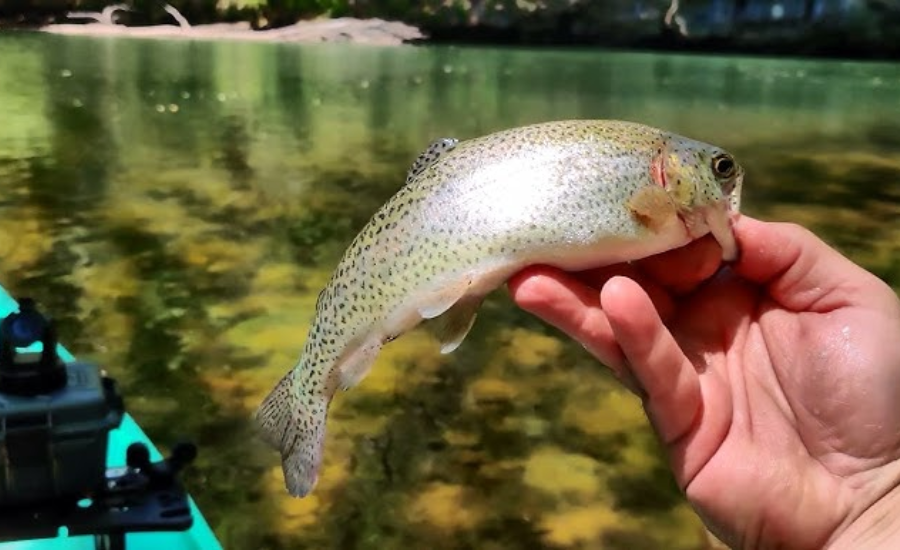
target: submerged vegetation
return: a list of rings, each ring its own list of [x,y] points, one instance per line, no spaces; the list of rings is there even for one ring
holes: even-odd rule
[[[502,291],[491,296],[463,347],[444,357],[429,334],[417,330],[386,347],[368,379],[335,400],[320,487],[307,500],[290,499],[283,489],[278,456],[256,439],[249,416],[272,385],[297,360],[318,294],[347,243],[377,207],[401,185],[408,163],[436,136],[466,137],[540,120],[581,117],[634,119],[710,141],[733,149],[747,169],[744,210],[759,217],[803,222],[900,289],[898,215],[900,211],[898,133],[880,114],[895,106],[900,70],[891,66],[644,55],[439,48],[364,50],[350,47],[103,41],[30,35],[0,37],[2,71],[16,75],[0,93],[0,223],[2,259],[2,284],[18,295],[32,295],[61,322],[62,340],[79,356],[97,361],[120,381],[128,410],[163,447],[186,436],[201,447],[187,484],[226,548],[589,548],[700,549],[707,543],[701,525],[676,487],[638,403],[581,348],[511,304]]]

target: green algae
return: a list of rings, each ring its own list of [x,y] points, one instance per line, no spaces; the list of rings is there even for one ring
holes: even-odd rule
[[[129,410],[163,448],[186,436],[201,445],[188,485],[226,548],[701,548],[706,544],[702,526],[677,489],[638,402],[581,348],[514,306],[502,292],[488,298],[465,345],[446,357],[427,330],[416,330],[386,347],[368,378],[334,402],[321,481],[311,498],[290,499],[283,489],[277,454],[256,440],[249,416],[270,387],[297,359],[319,292],[348,241],[402,181],[409,162],[436,136],[473,134],[546,118],[615,116],[640,120],[732,146],[748,168],[744,210],[760,217],[801,222],[900,289],[897,132],[871,113],[894,102],[900,78],[890,66],[846,67],[815,63],[555,51],[547,53],[445,48],[395,50],[260,45],[155,43],[3,37],[0,52],[22,74],[15,87],[0,88],[0,106],[28,107],[0,127],[0,238],[4,285],[15,293],[32,295],[59,320],[63,339],[77,355],[97,361],[121,382]],[[694,78],[699,62],[711,81]]]

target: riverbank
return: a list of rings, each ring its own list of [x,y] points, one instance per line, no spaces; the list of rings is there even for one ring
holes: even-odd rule
[[[428,38],[419,28],[402,22],[379,19],[346,18],[304,20],[288,26],[272,29],[254,30],[248,22],[202,24],[190,26],[162,25],[142,26],[130,26],[101,23],[75,24],[51,24],[39,27],[40,31],[56,34],[91,36],[116,36],[167,39],[280,41],[285,42],[344,42],[388,46],[420,41]]]
[[[900,18],[880,20],[879,24],[848,21],[842,24],[814,25],[788,30],[781,24],[736,27],[730,34],[720,29],[698,27],[686,18],[682,25],[695,30],[679,32],[658,25],[653,17],[620,24],[613,29],[603,27],[599,18],[591,25],[581,18],[579,24],[553,25],[522,21],[518,24],[500,25],[484,21],[419,21],[414,18],[404,21],[373,17],[349,17],[304,19],[289,25],[259,29],[248,21],[190,24],[178,12],[168,14],[181,24],[115,24],[112,11],[117,6],[109,6],[102,12],[81,12],[80,16],[98,22],[31,24],[0,22],[0,28],[24,28],[57,34],[92,36],[115,36],[168,39],[271,41],[292,42],[344,42],[368,45],[387,46],[424,42],[463,45],[597,47],[635,50],[867,60],[900,60]],[[119,11],[125,19],[129,13]]]

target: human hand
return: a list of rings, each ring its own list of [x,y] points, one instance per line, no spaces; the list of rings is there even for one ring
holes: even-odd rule
[[[718,245],[710,237],[647,260],[575,274],[543,266],[530,267],[509,281],[516,303],[564,331],[610,368],[641,397],[651,423],[666,448],[676,480],[711,531],[732,548],[873,548],[877,544],[900,546],[900,300],[888,286],[797,225],[762,222],[742,215],[734,226],[742,257],[722,270]]]

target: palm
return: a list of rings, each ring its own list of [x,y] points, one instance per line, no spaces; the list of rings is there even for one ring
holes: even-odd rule
[[[705,398],[706,411],[689,440],[673,441],[674,447],[692,445],[694,450],[673,448],[673,452],[695,457],[677,474],[687,493],[713,526],[738,526],[739,540],[728,541],[739,547],[755,547],[762,536],[791,541],[801,547],[820,547],[850,510],[833,509],[827,517],[818,514],[826,502],[855,500],[853,485],[846,480],[899,457],[900,431],[896,405],[886,402],[871,410],[858,407],[884,386],[891,367],[900,364],[900,356],[861,341],[878,336],[864,331],[851,331],[849,327],[863,327],[900,334],[900,326],[887,327],[877,312],[857,306],[826,311],[794,312],[753,288],[734,279],[713,283],[682,302],[668,324],[677,342],[698,369],[705,370],[699,381]],[[810,525],[799,531],[794,518],[808,516]]]
[[[710,527],[733,546],[749,548],[774,546],[821,547],[840,525],[882,495],[900,472],[900,406],[895,398],[900,379],[900,306],[894,293],[878,280],[834,253],[825,266],[810,254],[772,265],[748,265],[749,259],[707,281],[719,268],[714,244],[700,243],[638,264],[571,276],[539,270],[511,282],[517,302],[566,331],[628,380],[630,365],[644,395],[649,417],[669,451],[675,476]],[[641,284],[610,278],[622,272]],[[589,287],[602,288],[600,296]]]

